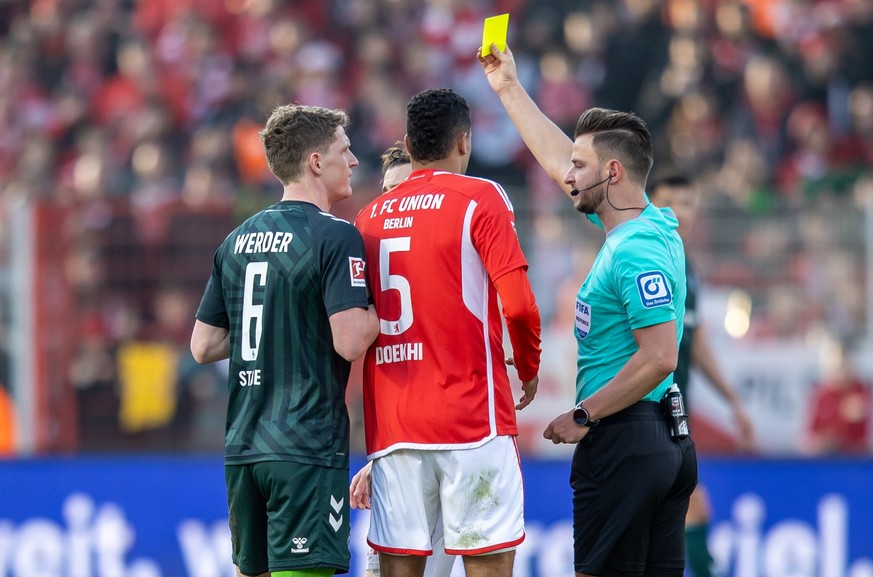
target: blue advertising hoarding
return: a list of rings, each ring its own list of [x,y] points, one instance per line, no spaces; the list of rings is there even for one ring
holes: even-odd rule
[[[221,457],[178,457],[85,457],[3,461],[0,465],[0,577],[233,577]],[[710,540],[713,552],[728,577],[873,577],[873,460],[797,460],[701,459],[701,477],[710,491],[714,516]],[[526,460],[524,465],[526,496],[526,539],[517,552],[516,577],[572,577],[572,535],[568,462]],[[366,513],[352,512],[352,575],[362,575],[365,556]]]

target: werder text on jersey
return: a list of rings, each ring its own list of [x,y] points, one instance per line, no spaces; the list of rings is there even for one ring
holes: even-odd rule
[[[287,252],[293,237],[293,233],[280,231],[274,232],[268,231],[266,232],[246,233],[238,235],[234,241],[234,254],[245,253],[249,254],[253,253],[270,252]]]

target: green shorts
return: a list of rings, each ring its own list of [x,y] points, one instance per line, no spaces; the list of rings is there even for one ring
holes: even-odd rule
[[[335,468],[281,461],[272,461],[250,464],[225,466],[233,561],[243,575],[259,575],[263,573],[318,568],[335,568],[337,573],[348,573],[350,562],[349,538],[350,532],[348,494],[349,474],[348,468]]]

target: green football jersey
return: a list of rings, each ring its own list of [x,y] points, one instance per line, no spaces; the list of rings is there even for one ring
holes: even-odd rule
[[[677,367],[674,373],[674,380],[680,388],[684,398],[686,411],[690,408],[689,385],[692,357],[692,345],[694,333],[698,325],[697,310],[697,297],[699,282],[696,272],[686,254],[686,283],[687,291],[685,303],[684,329],[682,339],[680,343]]]
[[[229,329],[230,349],[228,389],[229,400],[226,424],[226,464],[240,464],[271,460],[284,460],[334,467],[348,467],[349,439],[349,419],[344,397],[351,365],[334,350],[329,315],[354,307],[368,308],[364,263],[364,247],[360,234],[351,224],[319,210],[314,204],[297,201],[282,201],[250,217],[227,237],[215,254],[212,273],[196,316],[201,322]]]
[[[682,242],[676,230],[677,222],[672,211],[649,204],[639,217],[625,222],[609,231],[592,267],[577,296],[575,315],[575,332],[578,347],[577,380],[577,402],[590,396],[609,382],[638,348],[633,336],[633,330],[675,320],[677,327],[677,343],[681,341],[686,293],[685,256]],[[659,401],[672,381],[672,374],[645,396],[645,400]]]

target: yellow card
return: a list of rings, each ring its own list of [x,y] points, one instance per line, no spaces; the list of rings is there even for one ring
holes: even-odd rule
[[[486,18],[484,22],[483,31],[483,37],[481,51],[483,57],[491,54],[491,43],[495,44],[500,51],[505,51],[506,48],[509,14],[508,13]]]

